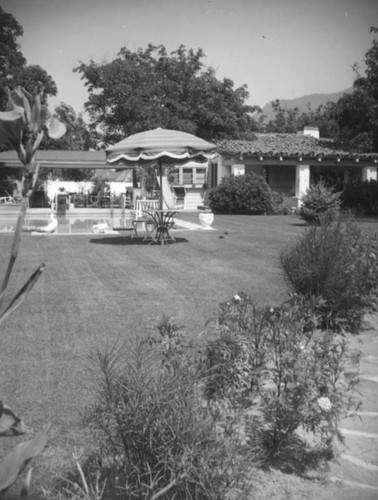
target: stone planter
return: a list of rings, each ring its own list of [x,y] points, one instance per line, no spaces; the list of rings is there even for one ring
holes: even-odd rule
[[[201,225],[204,230],[210,230],[214,220],[214,214],[211,212],[200,212],[199,215],[199,220]]]

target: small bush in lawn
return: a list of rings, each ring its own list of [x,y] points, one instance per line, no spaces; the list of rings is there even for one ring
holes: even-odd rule
[[[340,219],[332,224],[324,223],[317,227],[311,227],[307,229],[300,239],[283,250],[280,257],[282,267],[293,291],[298,294],[304,295],[308,299],[312,297],[318,297],[317,313],[321,316],[321,327],[327,329],[351,331],[357,333],[360,328],[364,311],[373,305],[377,295],[378,278],[377,251],[377,242],[371,238],[363,235],[357,225],[351,221]]]
[[[245,468],[251,465],[251,456],[249,451],[241,442],[232,426],[227,427],[227,436],[217,422],[218,415],[202,399],[196,368],[180,347],[180,341],[177,335],[179,330],[169,318],[164,318],[159,326],[162,341],[142,340],[133,348],[117,347],[96,353],[95,370],[99,379],[95,388],[96,402],[89,413],[88,421],[99,447],[97,463],[101,463],[102,479],[107,479],[105,495],[111,493],[112,498],[132,499],[137,498],[172,498],[221,499],[242,479]]]
[[[341,192],[335,192],[321,181],[313,186],[309,187],[305,195],[302,199],[302,204],[299,209],[298,213],[301,219],[305,220],[309,225],[318,225],[322,222],[330,222],[336,218],[340,210],[341,202],[340,200]]]
[[[318,329],[318,319],[314,310],[308,310],[305,303],[298,298],[277,308],[257,309],[248,295],[239,293],[230,300],[221,304],[218,318],[209,323],[209,340],[206,345],[205,358],[209,372],[206,378],[204,393],[213,401],[229,401],[235,406],[244,407],[247,415],[246,431],[247,435],[258,437],[260,446],[271,457],[277,456],[282,449],[286,449],[295,439],[295,432],[301,428],[318,435],[326,450],[333,437],[338,434],[337,422],[341,415],[356,407],[353,391],[354,382],[343,375],[343,365],[346,354],[346,339]]]
[[[237,176],[232,176],[223,179],[221,183],[209,192],[209,204],[212,211],[220,213],[235,214],[252,214],[256,215],[263,214],[272,214],[274,211],[274,200],[269,186],[263,177],[252,174]]]

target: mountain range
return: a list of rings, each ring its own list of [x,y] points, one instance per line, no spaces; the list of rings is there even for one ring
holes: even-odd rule
[[[324,105],[328,102],[336,102],[342,95],[346,93],[350,93],[353,89],[351,87],[342,91],[332,93],[324,94],[319,93],[306,95],[304,96],[292,99],[280,99],[280,103],[282,107],[288,109],[292,109],[298,107],[300,113],[308,111],[308,106],[310,106],[312,110],[316,110],[320,105]],[[271,103],[269,101],[262,109],[262,114],[266,116],[264,121],[269,122],[270,120],[274,120],[275,116]]]

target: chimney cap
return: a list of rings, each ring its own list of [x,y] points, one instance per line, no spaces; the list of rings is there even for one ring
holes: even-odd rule
[[[318,127],[312,126],[304,126],[304,130],[307,131],[305,130],[312,131],[318,131],[319,129]]]
[[[305,126],[303,130],[303,135],[305,136],[309,136],[319,139],[320,136],[319,129],[318,127],[309,126]]]

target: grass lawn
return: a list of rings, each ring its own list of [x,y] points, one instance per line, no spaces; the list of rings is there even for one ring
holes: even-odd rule
[[[47,422],[51,422],[50,441],[44,453],[35,463],[34,484],[48,484],[55,473],[63,474],[70,465],[70,459],[74,446],[88,443],[82,420],[86,404],[92,397],[88,389],[92,378],[87,368],[87,356],[106,343],[144,335],[152,329],[162,314],[173,316],[177,323],[184,325],[187,335],[194,338],[200,335],[207,320],[216,314],[219,302],[227,300],[240,290],[250,294],[259,306],[279,303],[286,298],[288,292],[278,260],[280,250],[303,232],[304,226],[296,216],[224,216],[216,215],[213,231],[176,231],[177,243],[164,247],[146,244],[140,239],[131,240],[129,235],[43,236],[23,235],[20,252],[7,294],[9,299],[41,262],[47,264],[44,273],[21,308],[7,320],[1,331],[0,367],[1,399],[8,404],[32,427],[39,429]],[[4,276],[12,241],[12,234],[0,234],[0,277]],[[15,444],[15,439],[2,438],[1,456]],[[185,214],[179,216],[196,223],[198,214]]]

